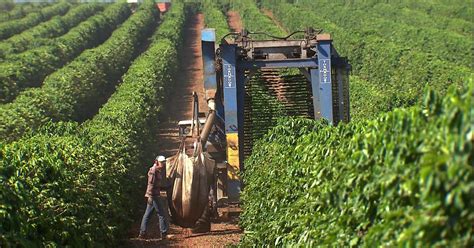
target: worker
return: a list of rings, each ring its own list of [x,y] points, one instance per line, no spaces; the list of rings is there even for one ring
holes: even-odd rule
[[[148,170],[148,181],[145,196],[147,199],[147,206],[141,222],[140,232],[138,239],[144,239],[146,234],[147,225],[152,213],[154,208],[156,210],[159,218],[159,223],[161,234],[161,239],[167,239],[172,237],[168,234],[169,224],[168,214],[166,206],[165,199],[160,196],[160,186],[165,177],[164,178],[165,164],[166,160],[164,156],[157,156],[152,167]]]

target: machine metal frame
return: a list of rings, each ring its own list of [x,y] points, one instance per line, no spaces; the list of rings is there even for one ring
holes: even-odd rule
[[[315,119],[325,118],[330,124],[336,125],[340,121],[348,122],[350,118],[349,113],[348,88],[348,78],[350,67],[346,58],[340,57],[332,44],[332,40],[329,34],[322,34],[318,31],[310,29],[306,30],[304,39],[289,39],[290,36],[271,40],[252,40],[251,34],[245,31],[230,34],[236,36],[235,41],[229,42],[223,38],[218,48],[216,46],[216,36],[214,28],[202,29],[202,50],[204,70],[204,86],[207,99],[215,99],[217,117],[224,125],[221,130],[225,135],[228,178],[227,179],[227,194],[230,199],[238,199],[241,185],[239,173],[243,168],[243,152],[239,152],[243,146],[244,100],[246,82],[256,70],[263,68],[298,68],[311,84]]]

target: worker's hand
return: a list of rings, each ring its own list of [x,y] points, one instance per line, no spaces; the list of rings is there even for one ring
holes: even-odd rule
[[[152,197],[148,197],[147,202],[147,204],[152,205],[153,204],[153,200]]]

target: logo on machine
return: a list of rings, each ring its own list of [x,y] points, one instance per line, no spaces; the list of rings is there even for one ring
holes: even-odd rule
[[[330,60],[328,59],[321,59],[319,60],[320,82],[321,84],[330,83],[331,83],[331,73]]]
[[[224,64],[224,82],[225,88],[235,88],[235,83],[234,83],[232,66],[229,64]]]

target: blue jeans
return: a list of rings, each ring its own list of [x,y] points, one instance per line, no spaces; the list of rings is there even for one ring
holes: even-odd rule
[[[166,211],[165,203],[163,198],[161,197],[154,197],[151,202],[149,201],[148,201],[146,210],[143,216],[140,229],[140,234],[145,234],[149,220],[153,211],[153,209],[156,209],[159,219],[159,224],[161,233],[167,233],[169,227],[168,214]]]

